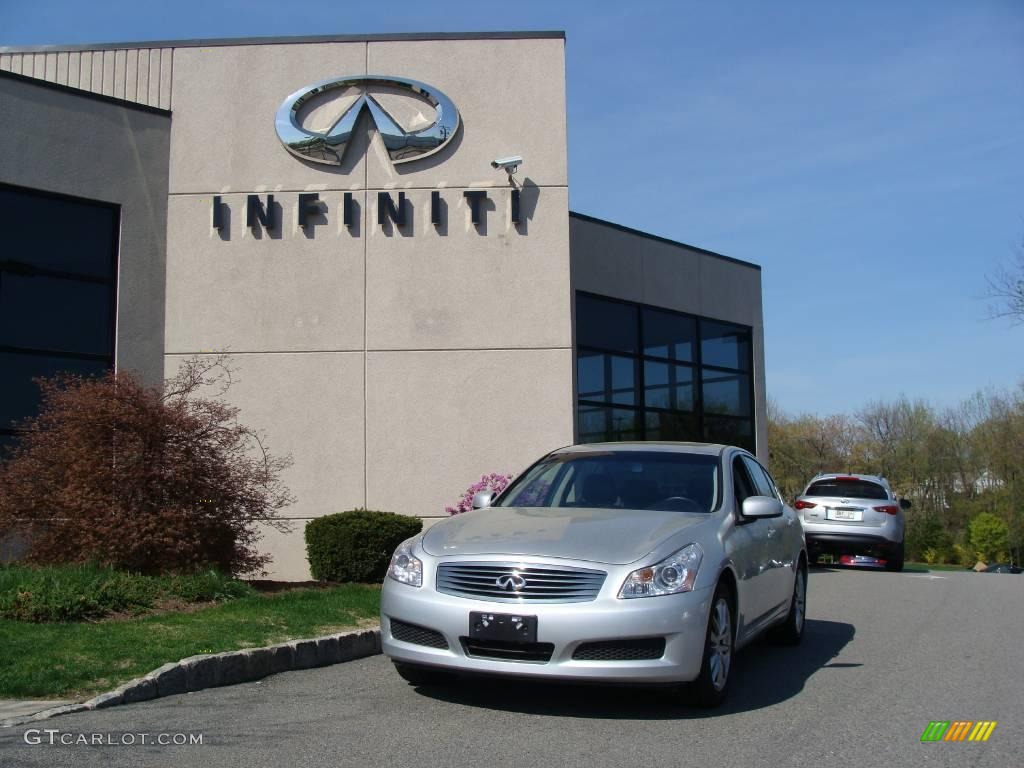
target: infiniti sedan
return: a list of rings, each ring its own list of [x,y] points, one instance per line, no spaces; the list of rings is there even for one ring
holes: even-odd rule
[[[807,563],[802,526],[793,510],[785,505],[769,474],[750,453],[733,447],[700,444],[643,442],[580,445],[553,451],[526,470],[495,499],[478,493],[473,511],[447,519],[397,547],[382,589],[382,646],[401,676],[416,686],[444,682],[459,674],[493,674],[566,680],[670,685],[701,706],[717,706],[726,697],[735,652],[769,629],[782,642],[798,644],[804,629]]]

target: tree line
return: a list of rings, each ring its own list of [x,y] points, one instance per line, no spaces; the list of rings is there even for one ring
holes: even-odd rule
[[[1024,527],[1024,382],[1011,391],[982,391],[951,408],[939,409],[922,400],[912,400],[904,396],[890,401],[876,401],[851,414],[825,416],[788,414],[774,402],[769,403],[769,441],[770,467],[781,491],[790,502],[817,472],[848,472],[886,476],[897,496],[910,499],[914,505],[907,513],[907,559],[973,565],[977,560],[1021,562]]]

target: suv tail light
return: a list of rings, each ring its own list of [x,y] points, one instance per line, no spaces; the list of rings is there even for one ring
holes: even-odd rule
[[[817,504],[802,500],[797,500],[794,504],[795,510],[801,510],[816,507]]]
[[[895,515],[899,513],[900,509],[899,505],[884,505],[874,507],[874,510],[891,515]]]

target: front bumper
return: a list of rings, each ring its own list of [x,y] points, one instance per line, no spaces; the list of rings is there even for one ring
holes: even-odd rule
[[[669,683],[691,681],[698,676],[703,655],[708,617],[713,588],[672,595],[621,600],[604,592],[591,602],[550,604],[488,602],[439,593],[426,585],[417,589],[385,578],[381,607],[382,646],[384,654],[397,661],[444,668],[463,673],[493,674],[552,679],[631,683]],[[549,662],[499,660],[467,655],[461,640],[469,635],[469,615],[471,611],[537,615],[537,642],[554,644]],[[665,638],[665,650],[661,658],[623,661],[586,661],[573,659],[574,652],[582,643],[642,638]],[[393,637],[391,618],[441,633],[448,644],[446,649],[405,642]]]

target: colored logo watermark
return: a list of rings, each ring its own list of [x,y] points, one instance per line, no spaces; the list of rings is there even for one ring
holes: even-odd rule
[[[988,740],[997,725],[997,721],[930,721],[921,736],[921,742],[936,742],[940,741],[957,742],[968,741],[983,742]]]

